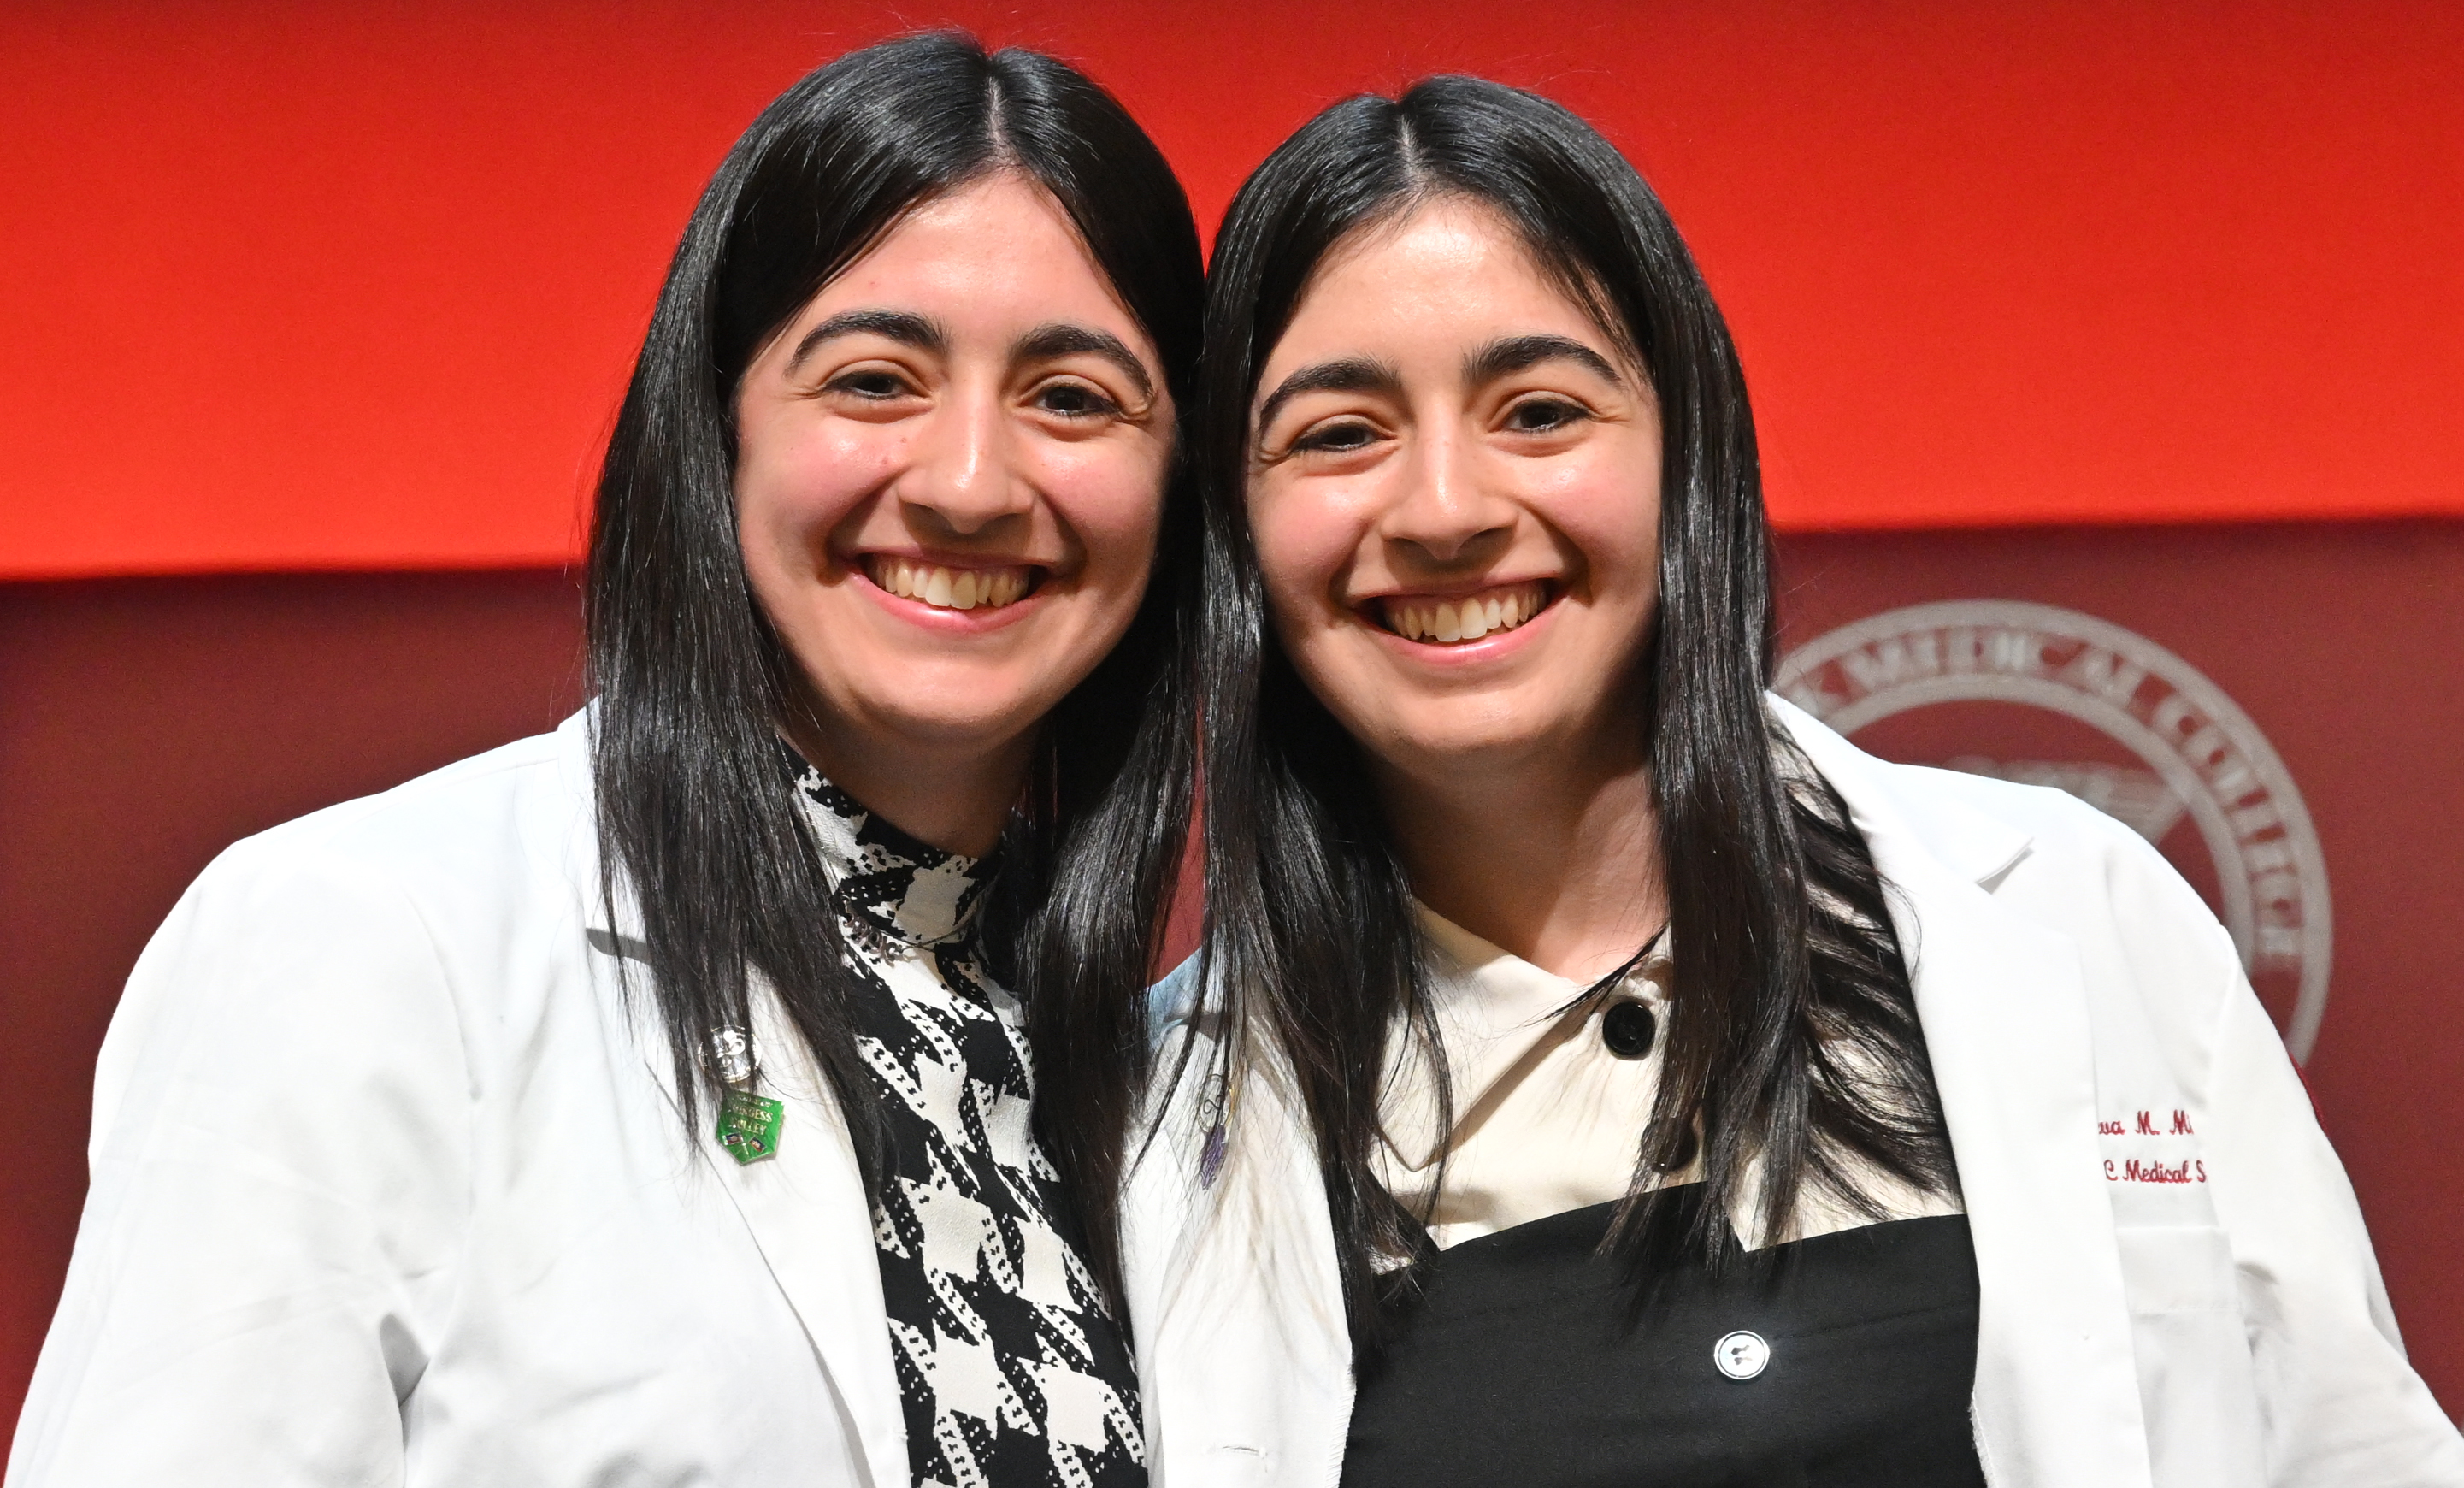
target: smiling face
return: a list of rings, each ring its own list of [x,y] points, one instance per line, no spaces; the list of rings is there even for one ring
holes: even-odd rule
[[[1305,681],[1379,765],[1412,777],[1463,784],[1465,771],[1519,769],[1551,751],[1638,753],[1642,738],[1634,677],[1656,613],[1661,437],[1656,403],[1643,371],[1547,274],[1507,221],[1485,205],[1444,197],[1344,243],[1320,265],[1263,370],[1253,410],[1248,514],[1277,633]]]
[[[924,203],[808,302],[757,355],[737,388],[737,517],[746,570],[757,599],[801,667],[809,697],[825,768],[854,756],[922,761],[1022,751],[1037,722],[1117,643],[1135,614],[1151,568],[1175,419],[1158,356],[1052,198],[1038,186],[1003,173]]]

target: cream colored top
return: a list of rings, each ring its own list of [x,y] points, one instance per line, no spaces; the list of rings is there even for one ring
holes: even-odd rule
[[[1441,1248],[1548,1216],[1620,1199],[1634,1183],[1639,1143],[1657,1093],[1671,969],[1666,938],[1603,995],[1580,1004],[1590,986],[1555,975],[1490,944],[1422,906],[1416,906],[1432,951],[1430,990],[1447,1059],[1456,1122],[1434,1207],[1428,1187],[1439,1176],[1435,1087],[1424,1053],[1396,1035],[1382,1101],[1386,1141],[1377,1152],[1377,1176],[1413,1212],[1430,1214],[1430,1235]],[[1810,1192],[1786,1233],[1767,1238],[1750,1209],[1732,1213],[1730,1221],[1749,1248],[1841,1231],[1876,1222]],[[1627,1059],[1610,1052],[1601,1025],[1609,1010],[1624,1000],[1651,1009],[1659,1032],[1643,1057]],[[1956,1199],[1917,1192],[1877,1174],[1866,1185],[1892,1219],[1962,1212]],[[1681,1184],[1700,1179],[1699,1163],[1661,1181]]]

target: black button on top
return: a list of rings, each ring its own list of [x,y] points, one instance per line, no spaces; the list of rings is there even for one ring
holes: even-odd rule
[[[1640,1059],[1649,1054],[1656,1039],[1656,1019],[1649,1007],[1639,1001],[1620,1001],[1611,1006],[1602,1016],[1601,1030],[1604,1044],[1615,1056],[1626,1059]]]

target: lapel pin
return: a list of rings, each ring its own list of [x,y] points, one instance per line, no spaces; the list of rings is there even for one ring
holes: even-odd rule
[[[749,1091],[730,1089],[720,1100],[716,1136],[721,1145],[741,1166],[775,1155],[783,1122],[783,1103],[776,1099],[758,1096]]]
[[[754,1074],[749,1038],[742,1029],[730,1026],[713,1030],[710,1035],[713,1069],[727,1088],[720,1099],[715,1136],[722,1146],[741,1166],[776,1155],[784,1113],[783,1102],[742,1088]]]

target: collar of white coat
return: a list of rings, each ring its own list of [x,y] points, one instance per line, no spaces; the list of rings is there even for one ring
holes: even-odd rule
[[[1982,1291],[1973,1421],[1988,1480],[1998,1488],[2146,1488],[2152,1481],[2119,1251],[2095,1137],[2095,1061],[2084,982],[2070,940],[1998,904],[1992,896],[2032,851],[2030,834],[1928,787],[1930,772],[1877,761],[1783,699],[1770,698],[1772,713],[1846,803],[1881,876],[1898,890],[1895,914],[1961,1175]],[[1251,1480],[1242,1467],[1265,1462],[1274,1482],[1335,1483],[1347,1412],[1312,1407],[1310,1391],[1348,1391],[1349,1352],[1336,1299],[1279,1286],[1247,1297],[1262,1309],[1251,1350],[1215,1335],[1204,1349],[1185,1347],[1140,1317],[1141,1357],[1160,1388],[1149,1402],[1155,1451],[1177,1485]],[[1247,1209],[1247,1224],[1287,1232],[1266,1248],[1312,1259],[1303,1270],[1331,1283],[1335,1272],[1325,1200],[1313,1163],[1267,1164],[1282,1179],[1281,1197]],[[1156,987],[1149,1009],[1158,1035],[1196,1026],[1198,957]],[[1293,1112],[1253,1118],[1267,1143],[1307,1142]],[[1202,1202],[1185,1179],[1150,1188],[1153,1201]]]
[[[1933,772],[1877,761],[1784,698],[1769,694],[1767,704],[1812,762],[1848,802],[1859,826],[1871,843],[1877,830],[1895,836],[1960,877],[1991,891],[2029,855],[2033,844],[2030,834],[1925,785]]]
[[[787,1107],[776,1157],[741,1166],[720,1147],[707,1120],[695,1133],[696,1155],[734,1205],[826,1370],[876,1484],[905,1483],[910,1475],[903,1407],[895,1375],[870,1215],[855,1153],[841,1114],[773,995],[755,986],[753,1040],[764,1053],[761,1089]],[[558,729],[560,774],[576,807],[561,860],[579,900],[595,987],[626,1002],[623,1013],[636,1033],[647,1073],[674,1105],[673,1072],[664,1033],[639,995],[628,997],[619,974],[645,975],[639,908],[628,884],[616,882],[612,916],[600,881],[591,741],[596,702],[567,719]],[[781,778],[781,807],[791,787]]]

